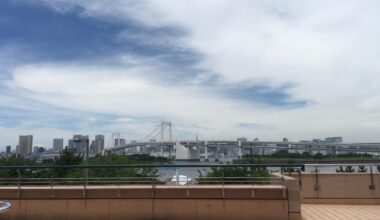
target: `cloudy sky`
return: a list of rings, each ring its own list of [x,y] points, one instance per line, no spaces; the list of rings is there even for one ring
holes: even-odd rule
[[[108,141],[112,132],[120,132],[127,140],[143,138],[162,120],[173,121],[176,139],[195,138],[195,132],[202,139],[234,139],[239,136],[264,140],[281,140],[283,136],[293,140],[341,136],[347,141],[380,141],[380,13],[380,2],[375,0],[300,1],[294,0],[191,0],[112,0],[5,0],[0,2],[0,149],[9,144],[15,146],[19,134],[34,134],[35,144],[51,145],[52,137],[62,137],[66,139],[75,133],[94,135],[98,133],[105,134]]]

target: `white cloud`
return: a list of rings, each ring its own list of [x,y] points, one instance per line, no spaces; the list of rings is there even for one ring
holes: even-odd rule
[[[106,19],[130,19],[154,27],[172,26],[182,28],[188,34],[173,42],[200,53],[203,57],[199,67],[219,76],[221,85],[245,82],[266,84],[273,88],[279,88],[286,84],[295,85],[287,90],[291,100],[308,100],[312,104],[303,108],[294,109],[268,108],[258,107],[254,104],[223,97],[207,86],[185,85],[163,83],[156,79],[168,71],[156,60],[142,60],[129,54],[120,54],[120,60],[130,63],[134,67],[126,69],[92,64],[88,66],[78,63],[68,65],[55,63],[20,66],[13,73],[13,79],[7,84],[11,89],[20,91],[28,98],[70,109],[119,115],[123,117],[151,117],[171,120],[187,131],[195,130],[196,126],[208,128],[199,131],[202,137],[210,138],[233,138],[239,136],[258,137],[262,139],[279,139],[285,135],[294,140],[335,135],[343,135],[347,141],[379,141],[380,117],[379,113],[380,87],[380,58],[379,54],[380,22],[378,12],[380,5],[377,1],[247,1],[211,1],[171,1],[167,0],[137,1],[56,1],[44,1],[63,14],[75,4],[83,6],[85,10],[81,15]],[[152,125],[122,120],[109,128],[134,130],[143,136]],[[269,125],[272,129],[250,129],[237,127],[242,122]],[[172,41],[152,41],[144,36],[143,43],[150,45],[173,43]],[[131,34],[127,37],[140,38]]]

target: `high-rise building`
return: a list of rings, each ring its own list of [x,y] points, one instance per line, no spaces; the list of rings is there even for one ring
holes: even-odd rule
[[[11,154],[11,146],[6,146],[6,154]]]
[[[33,135],[20,135],[19,138],[19,146],[18,153],[21,155],[27,155],[32,153],[33,139]]]
[[[59,152],[63,150],[63,138],[54,138],[53,141],[53,149],[55,152]]]
[[[90,148],[92,153],[96,154],[101,153],[104,149],[104,135],[96,135],[95,138],[96,139],[92,141],[91,146]]]
[[[72,149],[73,149],[75,153],[80,154],[85,154],[89,145],[89,139],[88,135],[74,135],[72,141],[72,145],[73,143]]]

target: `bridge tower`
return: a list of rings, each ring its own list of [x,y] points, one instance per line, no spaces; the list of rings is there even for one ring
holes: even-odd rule
[[[162,142],[167,141],[172,142],[173,137],[172,136],[172,122],[168,121],[162,121],[160,124],[160,134],[161,138],[160,142],[161,142],[160,150],[161,156],[164,156],[163,147]],[[165,130],[168,130],[168,140],[165,140]]]
[[[171,143],[172,139],[172,123],[169,121],[162,121],[160,125],[161,130],[160,135],[161,133],[161,142],[163,142],[165,137],[165,129],[168,128],[168,138]]]
[[[111,143],[113,147],[118,147],[120,144],[120,135],[121,137],[120,133],[112,133],[112,135],[111,139],[112,143]]]

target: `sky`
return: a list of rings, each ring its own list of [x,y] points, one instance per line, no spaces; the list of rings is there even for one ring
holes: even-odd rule
[[[196,135],[203,140],[222,139],[230,140],[238,137],[257,138],[261,140],[282,140],[283,136],[293,141],[342,135],[346,142],[380,142],[380,40],[380,2],[375,0],[339,0],[335,1],[315,0],[308,1],[292,0],[191,0],[5,0],[0,2],[0,149],[7,145],[16,146],[19,135],[34,134],[34,144],[50,146],[53,138],[62,137],[66,140],[74,134],[106,134],[106,143],[110,142],[111,132],[118,132],[128,140],[138,140],[148,134],[163,120],[173,122],[175,139],[195,139]]]

